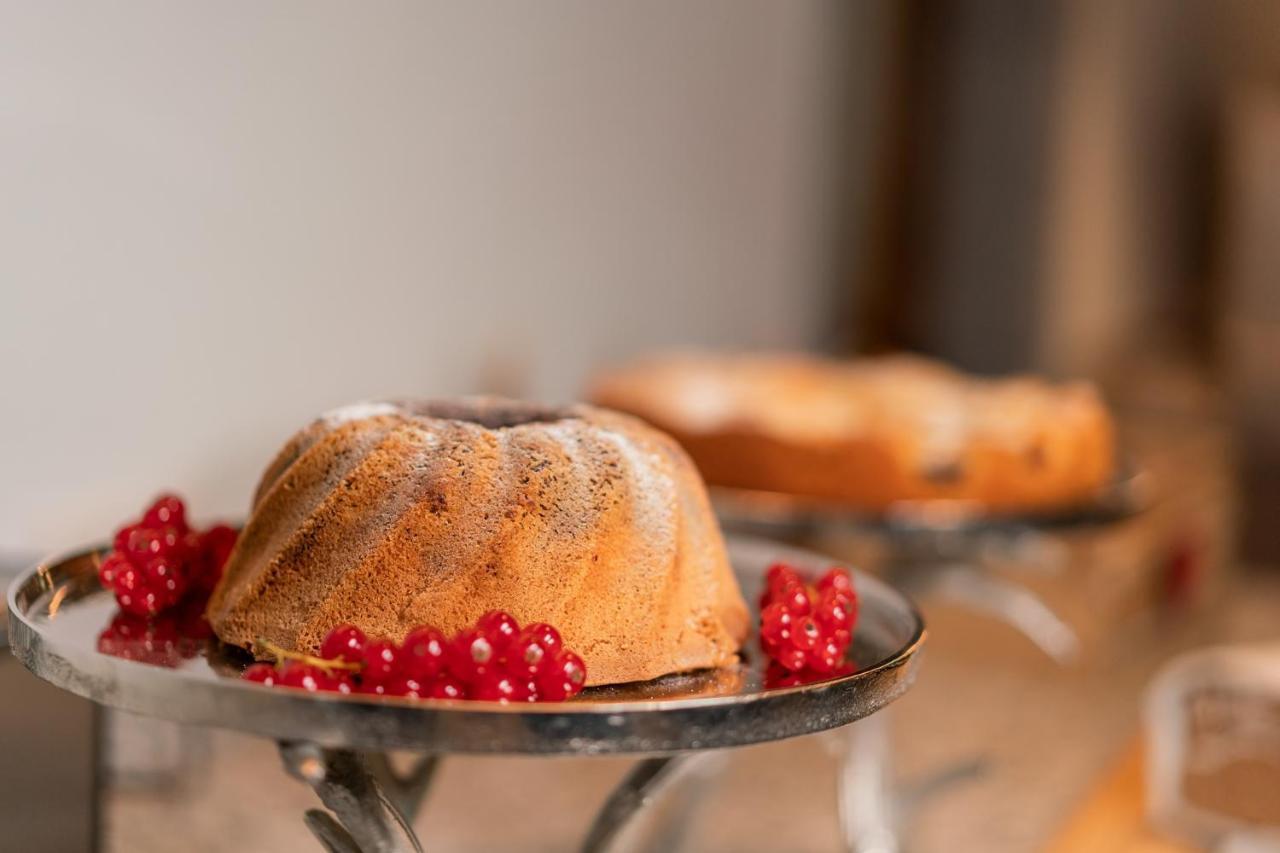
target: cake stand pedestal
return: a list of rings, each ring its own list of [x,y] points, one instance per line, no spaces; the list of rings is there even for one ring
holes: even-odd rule
[[[507,704],[315,694],[248,683],[237,677],[247,661],[210,641],[156,666],[99,651],[98,636],[115,615],[114,600],[96,584],[95,558],[103,549],[92,549],[42,563],[21,576],[9,590],[10,642],[15,656],[38,677],[106,706],[183,723],[228,728],[277,741],[286,771],[311,786],[326,809],[310,809],[303,819],[324,849],[343,853],[422,850],[411,826],[442,756],[450,754],[635,755],[641,759],[612,793],[586,833],[584,851],[614,850],[625,834],[644,827],[652,838],[675,838],[697,796],[674,798],[665,796],[686,785],[696,794],[718,767],[726,748],[833,730],[875,714],[907,690],[915,678],[925,631],[918,613],[903,596],[871,576],[856,574],[861,611],[849,655],[854,673],[800,686],[769,687],[753,637],[741,667],[668,677],[647,683],[594,688],[566,703]],[[780,559],[818,572],[830,559],[760,539],[730,538],[730,560],[749,595],[759,588],[767,565]],[[408,751],[422,756],[408,772],[394,770],[389,752]],[[656,808],[657,804],[677,800],[683,808]],[[851,781],[847,763],[840,779],[843,788]]]

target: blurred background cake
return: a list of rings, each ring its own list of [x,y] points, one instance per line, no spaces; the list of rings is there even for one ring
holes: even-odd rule
[[[942,500],[967,502],[994,512],[1064,509],[1088,503],[1108,481],[1116,465],[1112,420],[1093,389],[1084,382],[1056,386],[1030,377],[994,380],[962,375],[936,362],[905,356],[842,362],[798,355],[738,354],[655,356],[596,376],[590,393],[597,403],[635,414],[678,438],[711,484],[811,497],[867,511],[882,511],[899,502]]]

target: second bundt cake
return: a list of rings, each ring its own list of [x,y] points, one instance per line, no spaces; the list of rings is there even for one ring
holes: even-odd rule
[[[586,662],[589,684],[620,683],[731,663],[747,631],[747,613],[698,474],[674,440],[628,416],[583,405],[552,409],[492,398],[449,401],[363,404],[327,414],[294,436],[267,469],[255,495],[251,515],[208,607],[209,620],[221,641],[250,649],[260,638],[290,649],[315,653],[329,628],[351,622],[370,635],[399,639],[414,625],[430,623],[449,633],[470,625],[488,609],[508,610],[519,622],[550,621]]]

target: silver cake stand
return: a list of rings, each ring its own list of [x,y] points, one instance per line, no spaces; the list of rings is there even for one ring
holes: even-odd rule
[[[1053,563],[1053,536],[1101,531],[1142,514],[1154,502],[1150,476],[1125,463],[1110,482],[1090,503],[1052,513],[995,515],[960,501],[904,502],[884,513],[872,514],[785,494],[718,487],[710,490],[721,523],[727,531],[802,543],[833,543],[849,537],[874,537],[883,543],[886,560],[884,574],[896,587],[919,599],[932,594],[1011,625],[1057,663],[1070,664],[1078,658],[1081,644],[1072,628],[1028,588],[985,571],[992,558],[1015,564]]]
[[[90,549],[41,563],[18,578],[9,589],[9,639],[14,655],[39,678],[103,705],[176,722],[232,729],[277,741],[287,771],[311,785],[328,811],[313,808],[304,819],[326,850],[344,853],[422,850],[410,824],[425,795],[440,757],[447,754],[605,755],[628,754],[644,756],[607,800],[587,834],[583,850],[609,850],[644,808],[716,750],[831,730],[871,715],[902,695],[913,682],[925,633],[920,615],[904,597],[870,575],[856,575],[861,611],[849,657],[856,671],[827,681],[777,688],[766,687],[764,664],[753,636],[741,667],[670,677],[647,683],[591,689],[568,703],[509,704],[314,694],[247,683],[237,677],[246,661],[209,639],[168,667],[137,662],[99,652],[97,638],[115,614],[114,600],[97,585],[94,559],[101,549]],[[766,567],[778,558],[818,572],[831,560],[759,539],[733,537],[729,555],[748,599],[755,599]],[[394,770],[388,752],[408,750],[421,756],[408,772]]]

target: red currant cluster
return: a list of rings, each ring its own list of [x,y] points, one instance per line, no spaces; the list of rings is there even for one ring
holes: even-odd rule
[[[162,495],[146,510],[141,519],[120,529],[114,537],[114,550],[99,562],[98,575],[103,586],[113,591],[120,609],[135,616],[151,617],[177,606],[189,593],[207,596],[219,579],[224,565],[236,541],[236,531],[225,525],[217,525],[201,532],[188,527],[184,503],[174,495]]]
[[[514,618],[500,610],[484,614],[475,625],[450,638],[431,626],[413,628],[399,645],[386,639],[370,639],[353,625],[340,625],[325,635],[320,658],[293,653],[264,642],[260,646],[276,658],[275,664],[257,663],[244,670],[243,677],[251,681],[311,690],[421,698],[466,699],[505,702],[561,701],[580,693],[586,681],[586,669],[581,657],[564,647],[557,629],[543,622],[520,627]]]
[[[803,679],[808,673],[826,677],[836,673],[844,666],[857,616],[857,599],[850,574],[844,568],[832,568],[813,586],[808,585],[794,568],[778,562],[770,567],[766,575],[766,589],[762,596],[760,635],[763,649],[778,667]]]
[[[196,656],[205,645],[212,632],[203,615],[203,600],[189,598],[179,606],[150,619],[124,612],[117,612],[109,624],[98,637],[97,648],[99,652],[128,660],[172,668]]]

